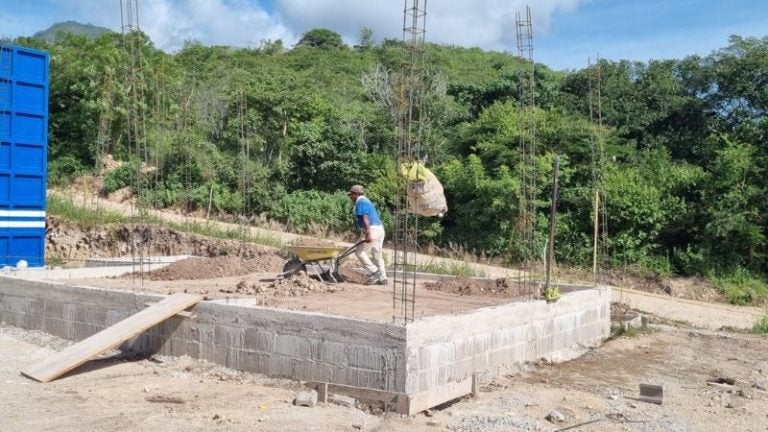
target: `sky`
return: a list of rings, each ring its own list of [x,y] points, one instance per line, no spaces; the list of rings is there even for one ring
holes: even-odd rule
[[[516,53],[515,17],[528,3],[531,7],[534,33],[534,59],[555,69],[575,69],[585,67],[589,58],[640,60],[681,58],[691,54],[705,55],[728,44],[728,37],[733,34],[748,37],[768,37],[768,0],[423,0],[427,1],[426,40],[430,42]],[[373,28],[377,39],[402,37],[403,0],[139,0],[139,25],[161,49],[171,52],[181,47],[185,40],[196,40],[208,44],[254,47],[266,40],[282,40],[288,46],[294,45],[305,31],[319,27],[329,28],[341,34],[347,43],[354,44],[361,27]],[[121,29],[120,0],[0,0],[0,37],[28,36],[57,22],[71,20],[106,27],[117,31]]]

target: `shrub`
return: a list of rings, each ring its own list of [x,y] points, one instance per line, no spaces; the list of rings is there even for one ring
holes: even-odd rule
[[[721,290],[729,303],[740,305],[744,305],[752,303],[756,298],[768,296],[768,287],[764,281],[750,273],[747,269],[742,268],[738,268],[730,273],[717,275],[711,274],[708,277],[717,288]]]
[[[753,328],[753,332],[759,334],[768,334],[768,314],[766,314],[760,319],[756,322]]]
[[[280,198],[272,207],[269,213],[270,217],[287,225],[289,229],[299,232],[306,232],[315,227],[321,227],[328,231],[337,232],[347,231],[352,228],[353,221],[352,210],[352,205],[348,197],[342,191],[332,194],[315,191],[294,191]]]
[[[65,186],[72,182],[73,179],[84,173],[87,169],[79,160],[71,156],[62,156],[50,162],[48,166],[48,183],[53,186]]]
[[[137,171],[135,163],[125,163],[116,169],[110,172],[105,176],[104,183],[104,188],[103,192],[106,194],[110,194],[125,187],[133,185],[137,177]]]

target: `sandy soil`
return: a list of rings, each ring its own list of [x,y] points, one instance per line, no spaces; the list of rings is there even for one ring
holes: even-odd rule
[[[290,403],[300,388],[300,383],[234,371],[188,358],[154,357],[150,359],[109,358],[95,361],[52,383],[42,384],[23,378],[18,370],[67,346],[68,342],[39,333],[0,326],[0,431],[249,431],[336,431],[423,432],[441,430],[460,432],[489,431],[552,431],[596,418],[599,422],[576,429],[581,432],[614,431],[679,432],[768,431],[768,392],[761,390],[768,386],[768,337],[663,327],[652,333],[614,340],[574,361],[555,365],[527,365],[524,370],[507,370],[481,378],[479,398],[467,398],[407,419],[392,413],[373,415],[356,408],[322,404],[312,408],[296,408]],[[664,404],[659,406],[635,400],[640,382],[664,385]],[[565,415],[565,421],[554,425],[543,418],[554,409]],[[707,381],[722,378],[734,379],[735,386],[710,386]]]
[[[631,307],[670,320],[684,322],[696,327],[713,330],[723,328],[751,329],[757,320],[768,313],[765,308],[750,306],[739,306],[676,298],[661,294],[656,294],[630,289],[614,288],[612,292],[612,301],[626,303]]]
[[[202,280],[143,280],[143,286],[137,278],[106,278],[70,280],[70,284],[170,294],[180,292],[202,294],[205,299],[294,310],[303,310],[384,322],[392,320],[392,286],[364,285],[353,283],[324,283],[301,276],[284,281],[278,281],[275,273],[253,273],[245,276],[227,277]],[[482,293],[475,295],[463,295],[424,288],[423,282],[418,282],[416,290],[416,317],[465,312],[480,308],[519,300],[502,296],[489,296]]]
[[[152,280],[191,280],[208,279],[221,277],[246,275],[250,273],[270,271],[276,273],[280,272],[285,260],[273,252],[266,252],[256,257],[247,259],[235,256],[222,256],[206,258],[194,257],[181,260],[160,269],[149,272],[146,276]],[[125,277],[136,277],[134,275]]]
[[[508,298],[525,298],[538,293],[532,293],[526,292],[525,288],[521,282],[507,278],[487,279],[481,280],[464,277],[458,277],[452,280],[428,282],[423,284],[424,288],[431,291],[447,292],[461,296],[474,296]],[[529,289],[536,291],[536,288]]]

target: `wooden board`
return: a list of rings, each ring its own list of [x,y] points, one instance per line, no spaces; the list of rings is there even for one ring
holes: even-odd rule
[[[362,400],[383,402],[387,405],[394,403],[396,412],[410,416],[444,403],[470,394],[474,397],[477,395],[477,376],[473,375],[468,378],[458,382],[447,383],[435,389],[411,395],[357,387],[326,383],[307,383],[307,386],[313,388],[318,391],[318,401],[326,401],[330,393],[342,394]]]
[[[398,413],[410,415],[414,415],[418,413],[449,401],[471,394],[476,387],[475,381],[476,377],[474,375],[459,382],[451,382],[440,386],[434,389],[405,397],[398,400]]]
[[[49,382],[74,369],[94,357],[108,350],[115,348],[124,342],[185,309],[189,308],[200,301],[200,296],[185,294],[175,294],[119,322],[112,326],[61,351],[50,358],[22,371],[23,375],[41,382]]]

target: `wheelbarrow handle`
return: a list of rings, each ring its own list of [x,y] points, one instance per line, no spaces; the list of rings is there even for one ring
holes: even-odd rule
[[[337,262],[342,259],[348,256],[356,250],[361,244],[365,243],[365,240],[363,239],[351,246],[343,252],[336,257]]]

